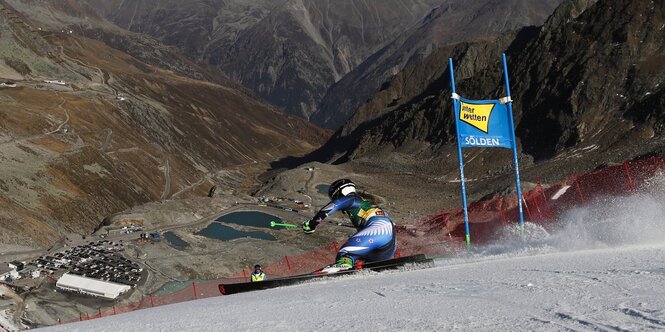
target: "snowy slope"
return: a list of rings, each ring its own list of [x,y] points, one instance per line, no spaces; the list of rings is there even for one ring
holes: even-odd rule
[[[434,268],[422,270],[363,274],[275,289],[206,299],[143,310],[121,315],[49,328],[48,330],[87,331],[326,331],[334,330],[425,331],[460,330],[487,331],[530,330],[561,331],[610,331],[665,330],[665,212],[662,185],[651,193],[620,199],[608,199],[569,213],[555,229],[546,230],[537,225],[527,225],[523,239],[513,228],[497,235],[498,241],[494,244],[479,246],[459,257],[438,259]]]

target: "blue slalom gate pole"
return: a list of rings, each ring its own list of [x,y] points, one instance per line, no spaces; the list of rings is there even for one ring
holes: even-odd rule
[[[467,249],[470,249],[470,234],[468,213],[467,204],[466,193],[465,180],[463,166],[463,157],[461,145],[459,141],[459,127],[457,119],[457,115],[455,111],[456,107],[455,107],[460,101],[453,98],[453,102],[454,106],[453,111],[453,116],[455,117],[456,135],[457,147],[460,172],[460,177],[461,185],[465,227],[466,236],[465,237],[466,241]],[[449,67],[452,91],[454,97],[456,92],[452,58],[449,58]]]
[[[505,53],[502,53],[502,58],[504,73],[505,84],[507,96],[508,114],[509,118],[508,120],[510,128],[511,136],[513,143],[513,153],[514,163],[516,178],[516,187],[518,203],[519,213],[519,225],[522,233],[524,229],[522,198],[521,185],[520,181],[518,159],[517,148],[517,144],[515,136],[515,131],[513,118],[512,103],[510,88],[509,84],[507,64],[506,57]]]

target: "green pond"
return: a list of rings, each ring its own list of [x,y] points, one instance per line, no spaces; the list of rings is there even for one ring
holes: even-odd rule
[[[246,226],[258,227],[267,228],[271,228],[270,224],[272,220],[278,223],[282,223],[281,219],[275,216],[261,212],[255,211],[243,211],[239,212],[235,212],[222,216],[215,220],[219,222],[236,224]],[[276,227],[273,229],[283,229],[286,227]]]
[[[239,238],[253,238],[272,241],[277,239],[275,237],[269,234],[263,232],[257,231],[240,231],[228,226],[218,222],[213,222],[207,227],[200,231],[194,234],[198,235],[202,235],[206,237],[225,241],[226,240],[231,240]]]
[[[261,228],[265,228],[277,230],[285,229],[287,228],[282,226],[270,227],[271,220],[280,223],[284,222],[280,218],[264,213],[256,211],[242,211],[240,212],[234,212],[220,217],[213,222],[207,227],[196,233],[196,235],[202,235],[211,238],[222,240],[229,240],[248,237],[253,238],[272,241],[277,239],[275,237],[267,233],[260,231],[240,231],[226,225],[228,224],[235,224],[245,226]]]

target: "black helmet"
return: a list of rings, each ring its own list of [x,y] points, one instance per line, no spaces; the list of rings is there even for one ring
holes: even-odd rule
[[[340,179],[333,182],[329,187],[328,194],[331,199],[336,199],[356,192],[355,184],[351,180],[347,179]]]
[[[260,269],[261,269],[261,266],[257,264],[257,265],[254,266],[254,268],[255,270]]]

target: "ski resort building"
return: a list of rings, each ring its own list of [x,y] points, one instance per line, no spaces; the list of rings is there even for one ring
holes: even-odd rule
[[[56,282],[56,287],[65,290],[95,296],[106,297],[104,298],[114,299],[132,288],[129,286],[110,282],[67,273],[66,273]]]
[[[23,262],[17,261],[12,261],[8,263],[9,268],[13,269],[17,271],[20,271],[24,269],[25,265]]]

